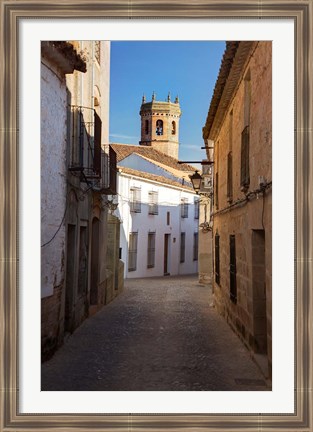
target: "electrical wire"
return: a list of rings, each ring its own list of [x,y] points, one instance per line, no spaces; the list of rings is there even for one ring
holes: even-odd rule
[[[66,214],[68,206],[67,197],[66,200],[66,205],[64,213],[60,224],[55,233],[50,240],[43,244],[41,247],[42,248],[46,246],[52,242],[60,230],[62,226],[65,219]]]
[[[45,247],[53,241],[60,230],[64,222],[68,207],[68,201],[69,195],[68,193],[66,197],[65,210],[61,221],[56,231],[49,241],[48,241],[42,245],[41,244],[41,248]],[[91,188],[92,187],[90,187],[85,190],[81,190],[82,196],[86,194]]]
[[[213,212],[211,216],[216,216],[214,215],[222,214],[230,210],[235,207],[246,204],[248,202],[252,199],[257,197],[258,194],[262,193],[264,200],[265,191],[271,187],[272,185],[272,181],[265,183],[265,185],[261,188],[250,192],[244,197],[246,198],[239,199],[235,202],[228,206],[222,209],[215,212]]]

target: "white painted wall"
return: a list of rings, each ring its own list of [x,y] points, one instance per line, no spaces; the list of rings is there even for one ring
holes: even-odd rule
[[[62,221],[65,211],[66,199],[66,87],[64,75],[59,74],[50,63],[46,60],[41,66],[41,246],[49,241],[61,225],[60,229],[52,242],[41,248],[41,296],[46,297],[53,294],[53,288],[61,283],[64,277],[64,270],[62,265],[65,242],[65,227]]]
[[[198,220],[194,218],[194,193],[181,189],[134,177],[121,173],[118,177],[118,198],[119,204],[118,209],[115,214],[119,216],[122,222],[121,227],[121,237],[120,241],[122,249],[122,259],[125,263],[125,277],[129,278],[163,276],[164,272],[164,234],[170,234],[170,238],[169,271],[170,275],[189,274],[197,273],[197,261],[193,261],[193,249],[194,233],[198,231]],[[128,245],[129,233],[133,231],[138,231],[137,267],[136,271],[128,271]],[[155,264],[155,268],[147,268],[147,256],[148,234],[149,230],[156,232],[156,241]],[[129,204],[130,198],[129,191],[132,186],[141,187],[141,213],[131,213]],[[148,195],[151,190],[158,191],[159,207],[159,215],[148,215]],[[180,232],[186,232],[185,263],[180,263]],[[190,204],[189,209],[188,218],[182,219],[180,205],[181,198],[187,198]],[[170,211],[170,225],[167,225],[167,212]]]

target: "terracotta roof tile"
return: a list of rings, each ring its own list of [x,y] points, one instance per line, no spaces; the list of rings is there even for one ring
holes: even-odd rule
[[[127,157],[131,154],[135,153],[160,165],[166,166],[173,169],[183,172],[193,172],[196,168],[188,164],[178,164],[178,160],[163,153],[149,146],[130,145],[113,143],[112,146],[117,155],[117,162],[119,162]]]
[[[172,180],[165,177],[152,174],[141,171],[135,170],[130,168],[122,167],[121,166],[117,168],[119,168],[121,172],[127,174],[137,176],[146,179],[154,181],[168,185],[174,186],[187,190],[191,192],[194,192],[193,188],[187,184],[183,184],[177,181]]]

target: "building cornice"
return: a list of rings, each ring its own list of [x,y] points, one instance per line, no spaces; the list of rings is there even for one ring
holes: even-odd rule
[[[43,41],[41,44],[41,53],[43,57],[53,62],[64,74],[68,74],[73,73],[74,70],[77,70],[81,72],[86,72],[87,69],[85,60],[81,56],[74,47],[72,43],[64,41]]]
[[[214,141],[217,137],[225,117],[238,87],[243,77],[244,72],[248,62],[258,43],[254,41],[242,41],[240,42],[227,42],[218,77],[215,86],[205,125],[203,128],[203,139],[205,140],[209,139]]]

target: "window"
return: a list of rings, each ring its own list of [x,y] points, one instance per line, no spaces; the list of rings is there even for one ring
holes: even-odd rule
[[[154,232],[149,232],[148,235],[148,243],[147,258],[148,256],[147,263],[147,268],[154,268],[155,266],[155,243],[156,233]]]
[[[216,233],[215,236],[215,282],[218,284],[220,284],[220,237],[218,233]]]
[[[244,80],[244,127],[250,125],[250,118],[251,98],[251,73],[249,69]]]
[[[157,215],[158,213],[158,192],[156,191],[150,191],[149,194],[149,204],[148,202],[149,208],[148,213],[151,215]]]
[[[163,121],[159,119],[158,121],[157,119],[156,126],[156,135],[163,135]]]
[[[198,260],[198,232],[196,232],[195,234],[194,232],[194,236],[193,251],[193,260],[196,261]]]
[[[181,218],[188,218],[188,199],[186,198],[182,198],[181,201]]]
[[[78,290],[79,294],[87,292],[88,278],[88,247],[87,226],[80,226],[80,233],[79,254],[79,258],[78,281]]]
[[[130,190],[130,211],[136,213],[141,213],[141,189],[138,187],[132,187]]]
[[[131,232],[129,235],[129,241],[128,260],[128,271],[134,271],[136,270],[137,260],[137,248],[138,236],[138,232]]]
[[[176,133],[176,124],[174,120],[172,123],[172,135],[175,135]]]
[[[215,205],[217,210],[219,207],[219,202],[218,187],[219,189],[218,180],[218,173],[216,173],[215,176]]]
[[[100,179],[103,174],[101,171],[102,153],[103,153],[101,145],[101,133],[102,123],[100,117],[93,108],[72,106],[70,108],[71,112],[68,115],[68,119],[71,129],[71,134],[69,148],[70,155],[69,166],[69,171],[80,176],[81,181],[89,182],[89,179]]]
[[[236,252],[235,239],[235,235],[230,235],[229,237],[230,257],[230,264],[229,268],[230,276],[230,298],[235,304],[237,301],[237,295],[236,274]]]
[[[249,70],[245,76],[244,85],[244,117],[243,121],[244,125],[244,128],[241,135],[241,169],[240,184],[243,189],[247,189],[250,183],[249,166],[249,156],[250,134],[250,118],[251,96],[251,75]]]
[[[167,215],[167,224],[169,227],[170,223],[170,213],[168,210]]]
[[[232,152],[230,152],[228,153],[227,162],[227,196],[228,202],[232,202],[233,196],[233,189],[232,170],[233,172],[232,165]]]
[[[181,233],[180,250],[180,263],[184,263],[185,261],[185,232],[183,232]]]
[[[248,187],[250,183],[249,166],[249,140],[250,142],[249,126],[246,126],[243,131],[241,135],[241,171],[240,184],[242,188],[248,188]]]
[[[199,219],[199,213],[200,201],[198,197],[194,197],[194,219]]]
[[[145,120],[145,134],[148,135],[149,133],[149,121],[147,120]]]

